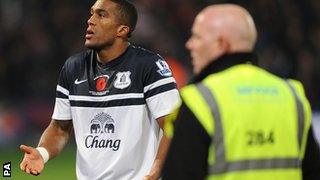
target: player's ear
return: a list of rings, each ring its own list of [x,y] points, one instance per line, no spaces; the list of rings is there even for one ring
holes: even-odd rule
[[[119,37],[123,37],[128,35],[130,30],[130,28],[128,26],[124,25],[120,25],[118,28],[117,32],[117,36]]]

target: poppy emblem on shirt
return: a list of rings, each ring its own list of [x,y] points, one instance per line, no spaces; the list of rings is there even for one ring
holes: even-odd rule
[[[106,89],[107,85],[107,78],[105,77],[99,77],[96,81],[96,90],[100,92],[100,91],[104,91]]]

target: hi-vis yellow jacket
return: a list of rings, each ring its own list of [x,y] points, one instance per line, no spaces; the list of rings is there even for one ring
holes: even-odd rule
[[[257,67],[247,64],[242,64],[231,67],[221,72],[210,75],[201,82],[196,84],[192,84],[187,86],[181,90],[182,100],[193,113],[198,120],[212,139],[210,149],[208,149],[209,156],[208,161],[209,166],[207,179],[222,180],[297,180],[302,179],[301,164],[305,151],[307,136],[311,121],[311,108],[304,94],[303,86],[298,81],[292,80],[284,80],[273,75]],[[169,135],[173,133],[170,124],[166,123],[166,130]],[[174,119],[177,111],[170,117]]]

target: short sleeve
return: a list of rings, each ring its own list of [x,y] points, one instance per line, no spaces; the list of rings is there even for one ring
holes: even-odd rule
[[[144,76],[145,83],[144,90],[144,96],[148,107],[152,115],[155,119],[170,114],[173,109],[180,101],[179,93],[178,92],[175,79],[172,77],[172,73],[168,65],[164,59],[159,56],[155,56],[148,64],[147,71]]]
[[[67,76],[66,69],[66,65],[64,65],[61,70],[59,78],[58,83],[56,90],[56,96],[54,110],[52,117],[52,119],[59,120],[70,120],[72,119],[71,114],[71,108],[69,98],[69,89]]]

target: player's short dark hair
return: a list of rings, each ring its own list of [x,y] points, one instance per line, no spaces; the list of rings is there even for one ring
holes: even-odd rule
[[[121,24],[123,24],[129,27],[130,29],[129,34],[128,32],[128,37],[131,37],[131,35],[135,28],[137,23],[138,15],[136,7],[130,2],[127,0],[110,0],[113,2],[117,4],[119,9],[119,16],[118,18]]]

